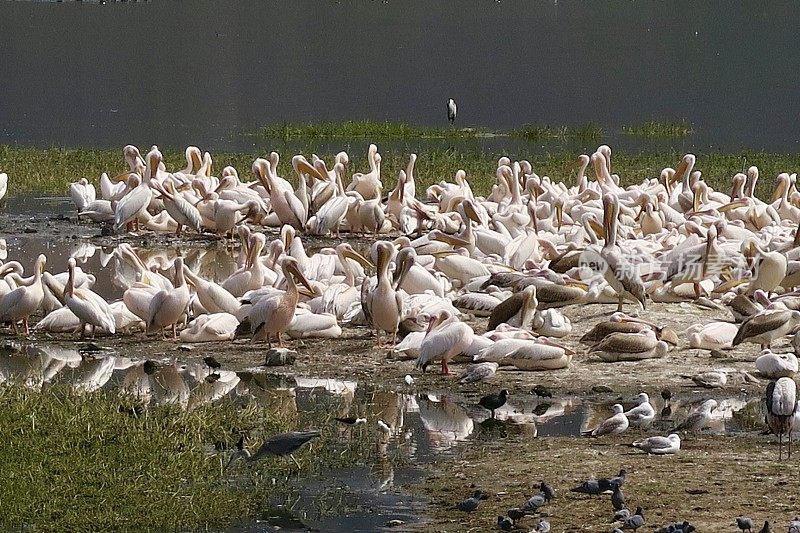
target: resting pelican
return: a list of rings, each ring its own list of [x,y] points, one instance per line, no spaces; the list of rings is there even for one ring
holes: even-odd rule
[[[487,331],[492,331],[500,324],[504,323],[523,328],[530,329],[538,303],[536,296],[536,286],[530,285],[521,291],[514,294],[499,304],[492,310],[487,327]]]
[[[378,241],[377,272],[377,285],[373,291],[367,295],[366,302],[372,321],[372,325],[376,332],[376,341],[378,346],[382,347],[380,340],[381,331],[391,335],[391,342],[390,347],[395,345],[398,327],[403,313],[403,298],[395,289],[389,277],[389,264],[394,247],[386,241]]]
[[[85,325],[91,326],[92,337],[94,337],[95,329],[99,327],[111,334],[115,334],[115,321],[113,313],[108,303],[101,297],[89,289],[75,287],[75,274],[76,262],[74,258],[68,259],[69,275],[64,292],[64,297],[66,305],[79,320],[80,337],[84,337],[84,329]]]
[[[200,305],[209,313],[225,313],[236,315],[240,307],[240,304],[236,297],[215,282],[206,280],[191,271],[188,267],[184,267],[184,274],[188,283],[194,288]]]
[[[723,255],[716,243],[717,233],[717,226],[711,225],[706,232],[707,243],[681,250],[677,257],[669,261],[666,277],[673,287],[682,283],[693,283],[696,299],[701,297],[701,282],[720,272]]]
[[[14,331],[18,336],[17,321],[22,320],[25,328],[25,334],[29,336],[29,317],[38,310],[44,297],[44,290],[41,279],[46,262],[46,256],[42,254],[37,257],[34,267],[34,275],[29,283],[20,286],[0,297],[0,323],[11,322]]]
[[[300,270],[297,260],[287,256],[280,259],[280,265],[287,284],[287,290],[282,294],[261,299],[251,309],[249,316],[254,341],[266,339],[271,349],[272,343],[272,335],[276,336],[279,346],[283,346],[281,334],[288,329],[294,317],[299,299],[299,294],[295,278],[309,290],[313,292],[311,285]]]
[[[792,378],[783,377],[769,384],[766,389],[767,423],[771,432],[779,437],[779,461],[782,457],[783,435],[787,434],[789,438],[788,447],[788,458],[791,458],[791,435],[794,418],[798,405],[796,384]]]
[[[628,260],[625,253],[616,245],[619,210],[619,201],[617,197],[611,194],[603,195],[604,215],[605,244],[600,251],[601,267],[604,278],[617,294],[619,299],[617,311],[622,311],[623,299],[627,296],[634,299],[644,310],[646,306],[646,295],[644,286],[638,272],[637,265]]]
[[[666,342],[658,340],[654,332],[648,328],[637,333],[613,333],[591,348],[589,352],[597,355],[605,362],[632,361],[651,358],[659,358],[665,356],[668,350],[668,346]]]
[[[500,366],[511,365],[520,370],[554,370],[567,368],[572,360],[573,352],[558,345],[529,339],[503,338],[492,343],[481,351],[475,358],[475,362],[497,362]]]
[[[437,359],[441,359],[442,374],[449,374],[448,361],[465,350],[472,343],[474,332],[470,326],[460,321],[449,312],[444,310],[437,315],[431,318],[427,330],[426,335],[421,344],[419,356],[416,361],[415,366],[424,372],[429,364]]]
[[[193,343],[231,340],[234,338],[239,322],[234,315],[223,312],[218,313],[203,314],[191,321],[185,329],[181,331],[180,336],[181,341]]]
[[[770,379],[777,379],[783,377],[791,377],[798,372],[798,359],[792,352],[782,353],[775,353],[770,350],[763,350],[760,356],[756,359],[755,364],[756,368],[761,376]]]
[[[178,340],[177,331],[177,323],[186,314],[190,299],[190,292],[184,277],[184,263],[182,257],[177,257],[174,261],[173,266],[175,270],[174,288],[160,290],[152,297],[148,309],[148,317],[146,321],[147,332],[156,327],[160,329],[163,337],[165,326],[172,326],[174,340]]]
[[[686,332],[690,347],[711,350],[729,349],[733,347],[731,344],[737,333],[738,329],[737,325],[727,322],[716,321],[706,324],[695,324],[689,327]]]

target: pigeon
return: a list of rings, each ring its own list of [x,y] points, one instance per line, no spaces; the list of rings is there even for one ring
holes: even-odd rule
[[[623,529],[631,529],[636,530],[644,525],[645,519],[642,508],[637,506],[636,512],[623,522]]]
[[[610,522],[623,522],[631,516],[631,512],[627,509],[623,508],[616,511],[613,518]]]
[[[513,508],[508,510],[507,514],[509,518],[510,518],[515,522],[520,519],[524,517],[527,513],[522,509],[518,508]]]
[[[480,490],[476,490],[471,496],[456,505],[455,508],[460,511],[463,511],[469,513],[475,511],[478,507],[482,496],[482,492]]]
[[[800,533],[800,517],[796,516],[789,524],[788,533]]]
[[[528,512],[535,512],[547,502],[546,498],[544,494],[538,494],[531,497],[522,507],[523,511]]]
[[[585,481],[578,486],[569,490],[572,492],[589,494],[594,495],[603,493],[606,489],[600,487],[598,480],[594,479],[589,480]]]
[[[495,418],[495,410],[505,405],[509,394],[507,390],[503,389],[499,393],[487,395],[483,397],[479,400],[479,405],[491,411],[491,417]]]
[[[736,524],[738,528],[742,531],[746,531],[751,532],[754,525],[753,520],[748,517],[741,516],[736,518]]]
[[[609,479],[603,479],[599,480],[600,484],[609,487],[604,490],[613,490],[613,486],[617,485],[621,487],[624,484],[626,473],[625,469],[621,469],[618,474],[618,475]]]
[[[771,533],[771,530],[769,521],[765,521],[764,524],[764,525],[759,532],[760,533]]]
[[[497,516],[497,525],[500,530],[505,531],[511,531],[514,526],[514,522],[509,518],[501,516]]]
[[[582,436],[598,437],[610,434],[618,434],[627,430],[629,426],[629,422],[624,413],[624,408],[619,404],[615,404],[613,407],[614,415],[605,420],[592,430],[582,432]]]
[[[551,500],[556,498],[556,493],[552,486],[541,480],[539,488],[542,492],[542,494],[547,502],[550,502]]]
[[[614,510],[618,511],[625,508],[625,499],[624,495],[621,490],[620,485],[615,485],[612,493],[611,500]]]
[[[536,527],[535,532],[540,533],[548,533],[551,531],[551,527],[549,522],[543,519],[540,519]]]

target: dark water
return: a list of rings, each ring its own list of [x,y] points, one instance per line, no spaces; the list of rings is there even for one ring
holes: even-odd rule
[[[596,122],[612,131],[622,124],[651,120],[690,120],[698,133],[689,142],[695,147],[793,150],[797,145],[799,104],[796,77],[800,61],[794,29],[800,16],[798,3],[654,2],[513,1],[454,3],[446,1],[321,2],[317,0],[206,2],[94,3],[0,2],[0,141],[26,144],[117,147],[127,143],[180,147],[193,142],[207,149],[244,149],[254,142],[237,134],[267,123],[359,119],[402,121],[428,125],[445,125],[445,101],[452,96],[459,104],[458,124],[508,129],[527,123],[573,124]]]

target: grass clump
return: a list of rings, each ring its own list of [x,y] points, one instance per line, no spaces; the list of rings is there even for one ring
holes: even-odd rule
[[[691,124],[685,121],[678,122],[674,123],[670,122],[649,121],[642,124],[634,125],[622,125],[622,133],[630,136],[644,138],[676,138],[689,136],[693,134],[694,130]]]
[[[7,386],[0,389],[0,398],[4,407],[0,413],[0,464],[5,482],[0,485],[0,501],[4,502],[0,526],[4,529],[57,529],[63,531],[120,529],[129,530],[157,529],[164,530],[226,527],[242,517],[255,515],[275,488],[271,478],[285,476],[292,469],[289,462],[278,460],[260,462],[252,468],[243,468],[247,486],[230,471],[223,470],[230,454],[214,452],[215,448],[232,448],[240,432],[247,432],[252,442],[287,429],[287,421],[254,407],[238,407],[229,402],[220,402],[188,411],[175,407],[157,407],[136,415],[131,411],[134,401],[109,390],[79,396],[65,387],[52,387],[41,392]],[[309,453],[302,450],[297,456],[300,461],[308,461]]]
[[[477,136],[479,131],[473,128],[437,128],[417,126],[406,123],[392,122],[379,122],[362,120],[357,121],[312,123],[302,124],[284,123],[266,126],[260,129],[258,133],[261,137],[286,140],[295,139],[338,138],[357,138],[396,139],[425,138],[433,139],[456,138],[473,138]]]

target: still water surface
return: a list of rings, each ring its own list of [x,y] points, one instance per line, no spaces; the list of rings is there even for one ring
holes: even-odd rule
[[[445,102],[451,96],[459,102],[459,124],[507,130],[528,123],[569,124],[596,122],[613,132],[622,124],[651,120],[691,120],[697,131],[686,148],[793,150],[797,147],[799,104],[796,77],[800,64],[795,32],[800,6],[797,2],[738,3],[718,2],[608,2],[507,0],[455,4],[447,1],[321,2],[317,0],[205,2],[108,3],[2,2],[0,11],[0,142],[47,145],[119,147],[127,143],[173,147],[197,144],[207,149],[247,149],[254,140],[239,134],[268,123],[367,119],[446,125]]]

